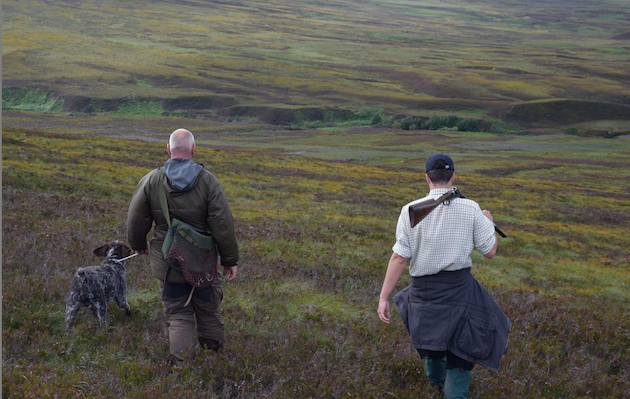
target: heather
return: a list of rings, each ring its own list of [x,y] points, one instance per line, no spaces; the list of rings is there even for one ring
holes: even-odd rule
[[[64,300],[75,268],[97,262],[90,251],[104,241],[125,238],[127,205],[137,179],[164,160],[166,133],[157,130],[148,135],[163,141],[108,137],[4,128],[3,141],[3,396],[13,397],[249,397],[433,397],[400,319],[390,327],[379,322],[375,310],[400,206],[425,192],[420,161],[434,146],[461,153],[459,189],[489,208],[509,237],[501,241],[500,257],[490,261],[475,255],[474,275],[488,288],[513,322],[509,351],[498,374],[476,367],[470,397],[623,397],[628,389],[628,238],[626,234],[628,199],[628,139],[589,139],[590,157],[575,156],[584,139],[570,135],[553,137],[417,132],[358,129],[336,134],[312,130],[295,137],[291,131],[279,132],[270,140],[267,131],[247,133],[265,143],[265,148],[243,147],[234,134],[199,133],[197,158],[220,177],[234,212],[243,258],[237,283],[225,285],[223,315],[229,337],[221,354],[203,352],[181,369],[170,370],[164,363],[168,348],[156,280],[149,275],[146,257],[128,261],[128,298],[134,314],[130,320],[112,303],[107,327],[102,330],[87,309],[79,314],[76,328],[64,334]],[[287,150],[307,141],[318,143],[317,158]],[[401,152],[400,142],[428,149]],[[594,161],[605,152],[607,162]],[[399,284],[399,289],[410,281],[406,276]],[[365,158],[353,161],[353,151]],[[340,159],[340,146],[348,159]]]
[[[498,373],[474,368],[470,398],[622,398],[630,396],[628,285],[630,281],[630,69],[630,6],[627,0],[448,0],[171,0],[167,1],[57,0],[2,0],[2,398],[357,398],[430,398],[436,396],[398,316],[391,327],[378,322],[376,308],[401,206],[427,193],[423,165],[429,155],[443,151],[455,159],[458,189],[490,210],[508,238],[501,239],[498,256],[491,261],[475,253],[473,274],[491,292],[512,322],[509,351]],[[166,366],[168,344],[157,282],[149,273],[148,259],[137,256],[126,264],[131,319],[113,304],[103,329],[85,308],[71,331],[64,332],[65,297],[76,268],[98,263],[91,250],[113,239],[126,240],[127,207],[138,178],[165,162],[167,136],[178,127],[192,130],[197,140],[196,160],[218,176],[233,211],[242,258],[237,281],[224,287],[223,315],[228,339],[221,353],[201,352],[181,369]],[[405,275],[396,288],[401,289],[411,280]]]

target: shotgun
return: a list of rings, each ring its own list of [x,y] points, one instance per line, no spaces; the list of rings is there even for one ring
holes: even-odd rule
[[[412,228],[414,227],[439,205],[443,203],[448,203],[453,198],[467,198],[455,187],[451,187],[448,192],[437,199],[428,199],[412,205],[409,208],[410,223]],[[505,238],[506,234],[503,232],[494,224],[495,231],[501,236]]]

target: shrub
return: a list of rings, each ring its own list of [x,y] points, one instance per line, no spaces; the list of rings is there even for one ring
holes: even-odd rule
[[[418,130],[423,128],[423,123],[421,119],[419,118],[410,117],[406,117],[404,118],[399,120],[398,123],[400,123],[400,128],[404,130]]]
[[[607,131],[604,135],[603,137],[606,138],[614,138],[620,135],[621,135],[621,133],[612,131]]]
[[[196,118],[196,115],[192,113],[184,111],[174,111],[170,112],[166,112],[162,114],[165,116],[173,117],[186,118]]]
[[[380,124],[383,120],[382,116],[381,115],[377,113],[372,116],[370,123],[372,125],[376,125]]]
[[[462,119],[454,115],[450,115],[445,117],[437,116],[432,116],[424,123],[421,118],[411,117],[406,117],[399,120],[392,124],[393,127],[405,130],[418,130],[422,129],[431,130],[462,131],[476,132],[480,130],[479,122],[473,119]]]
[[[463,119],[458,122],[456,126],[459,131],[464,131],[473,132],[478,131],[479,127],[477,121],[472,119]]]
[[[323,122],[327,125],[333,125],[341,121],[334,112],[328,109],[324,109],[323,112]]]
[[[503,121],[499,119],[490,118],[486,121],[490,123],[490,126],[488,130],[492,133],[503,134],[513,134],[522,129],[520,125]]]
[[[375,108],[369,107],[371,108],[364,108],[360,110],[355,112],[355,117],[356,119],[369,120],[373,118],[374,116],[379,115],[379,117],[382,113],[382,110],[379,108]]]
[[[565,130],[565,134],[573,135],[577,135],[579,132],[577,128],[572,126],[573,127],[569,127]]]
[[[429,130],[437,130],[443,126],[444,124],[444,120],[442,117],[436,116],[431,116],[427,122],[426,123],[425,128]]]
[[[456,126],[460,120],[457,116],[453,115],[450,115],[442,119],[442,127],[446,127],[451,128]]]
[[[312,121],[305,124],[306,127],[311,128],[321,128],[325,126],[325,125],[322,121],[318,120],[314,120],[316,121]]]

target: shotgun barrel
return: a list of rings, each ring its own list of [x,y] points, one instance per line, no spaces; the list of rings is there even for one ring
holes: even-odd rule
[[[494,228],[495,230],[501,237],[505,238],[508,236],[495,225],[497,224],[494,224]]]

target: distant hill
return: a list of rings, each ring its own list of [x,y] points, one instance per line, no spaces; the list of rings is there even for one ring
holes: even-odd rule
[[[289,109],[338,107],[347,111],[376,106],[388,113],[429,117],[437,112],[456,113],[462,117],[513,116],[513,104],[567,100],[597,104],[596,120],[605,121],[630,103],[630,71],[623,67],[629,61],[630,3],[616,0],[498,2],[489,0],[419,1],[298,0],[289,2],[277,0],[245,1],[137,1],[123,3],[110,0],[41,2],[33,0],[5,0],[2,7],[3,86],[50,91],[71,99],[75,112],[107,111],[107,103],[130,98],[156,98],[171,104],[166,108],[212,115],[238,113],[229,107],[251,111],[251,107]],[[551,118],[549,127],[570,122],[559,118]],[[525,116],[516,118],[526,128],[532,118]]]

